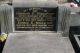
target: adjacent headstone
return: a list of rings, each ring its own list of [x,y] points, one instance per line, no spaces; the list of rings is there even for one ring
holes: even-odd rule
[[[70,40],[76,53],[80,53],[80,26],[72,26],[71,25],[70,29],[69,33],[70,31],[69,36]]]

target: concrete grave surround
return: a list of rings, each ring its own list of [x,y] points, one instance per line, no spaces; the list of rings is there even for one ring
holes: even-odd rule
[[[74,53],[73,47],[72,46],[68,38],[69,37],[62,37],[61,33],[57,33],[47,32],[42,32],[38,31],[40,32],[36,31],[29,31],[31,32],[23,33],[10,33],[5,44],[3,51],[3,53]]]
[[[74,53],[74,51],[70,42],[68,38],[69,37],[63,37],[61,33],[58,32],[54,33],[54,31],[26,31],[26,33],[24,32],[19,32],[17,33],[14,29],[14,19],[13,21],[14,17],[14,7],[57,7],[59,8],[58,17],[58,28],[57,26],[58,30],[56,31],[60,31],[64,33],[64,34],[68,34],[69,28],[70,12],[68,8],[63,6],[58,6],[57,3],[55,4],[51,1],[44,2],[40,1],[42,2],[38,1],[27,1],[29,2],[18,3],[20,2],[15,3],[17,2],[13,2],[13,6],[10,6],[6,4],[5,5],[1,5],[0,11],[1,13],[0,12],[1,18],[0,17],[1,21],[1,28],[2,32],[9,33],[8,37],[3,50],[3,53]],[[4,15],[5,13],[5,17]]]

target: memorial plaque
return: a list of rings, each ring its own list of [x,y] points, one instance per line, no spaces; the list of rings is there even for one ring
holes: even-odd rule
[[[55,8],[45,8],[31,7],[27,8],[29,7],[15,7],[14,10],[14,22],[15,30],[18,31],[56,31],[57,30],[57,26],[58,16],[57,18],[58,14],[58,8],[57,7]]]

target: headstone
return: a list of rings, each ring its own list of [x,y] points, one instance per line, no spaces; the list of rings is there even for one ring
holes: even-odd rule
[[[25,4],[15,3],[14,2],[13,6],[6,5],[6,4],[1,6],[2,8],[1,7],[2,11],[1,9],[2,13],[1,12],[2,19],[1,17],[2,21],[1,19],[2,24],[1,27],[2,25],[1,29],[2,27],[1,31],[4,32],[9,32],[24,31],[30,31],[28,30],[32,31],[30,30],[35,31],[61,31],[65,33],[67,33],[69,29],[69,24],[70,16],[70,12],[68,8],[63,6],[59,6],[59,8],[57,4],[54,4],[50,2],[49,3],[47,2],[43,3],[45,2],[38,3],[40,2],[36,3],[38,2],[34,3],[36,2],[30,2],[32,3],[28,2],[27,4],[23,3]],[[20,13],[25,14],[30,14],[28,15],[27,16],[26,18],[25,15],[21,15],[23,16],[22,18],[20,14],[19,16]],[[23,25],[22,23],[22,26],[19,25],[21,25],[21,21],[23,23],[27,23]],[[22,11],[27,11],[25,13]],[[29,28],[33,28],[34,29],[29,29]],[[6,16],[4,16],[5,13]],[[17,10],[19,11],[16,11]],[[46,15],[43,15],[44,14]],[[29,19],[28,17],[29,16]],[[34,17],[31,17],[32,16]],[[52,20],[49,20],[50,19]],[[25,21],[22,21],[23,20]],[[22,28],[24,29],[21,29]]]

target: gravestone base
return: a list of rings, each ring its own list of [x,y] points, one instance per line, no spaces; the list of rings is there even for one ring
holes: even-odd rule
[[[25,33],[10,33],[5,44],[3,51],[3,53],[74,53],[74,51],[70,42],[68,38],[69,37],[62,37],[62,34],[60,33],[56,33],[41,31],[29,31]]]

